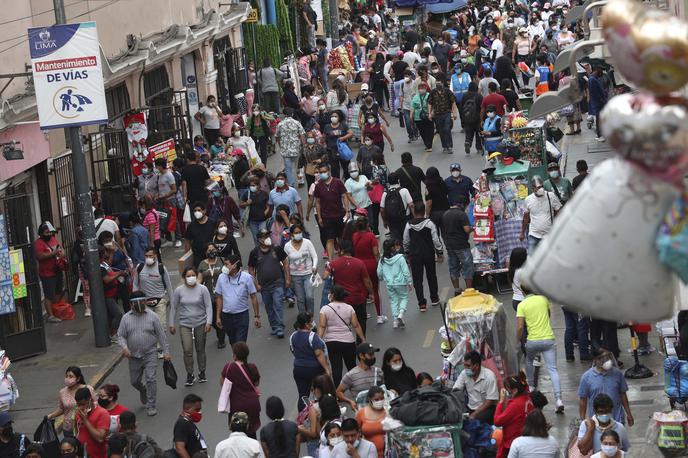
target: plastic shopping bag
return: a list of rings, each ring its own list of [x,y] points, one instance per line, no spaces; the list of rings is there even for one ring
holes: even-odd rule
[[[191,212],[189,204],[185,204],[183,216],[183,222],[186,223],[191,223],[192,221],[191,216]]]
[[[34,433],[33,441],[41,444],[45,452],[44,456],[47,458],[60,458],[60,442],[53,421],[48,419],[46,415]],[[23,446],[23,440],[21,445]]]
[[[346,142],[338,142],[337,144],[339,156],[340,159],[344,161],[349,161],[353,159],[353,152]]]
[[[163,364],[163,370],[165,381],[165,383],[173,389],[176,389],[177,381],[178,379],[176,371],[171,361],[165,360]]]
[[[226,378],[224,378],[223,383],[220,394],[218,400],[218,413],[229,413],[231,409],[230,402],[230,397],[232,386],[232,382]]]

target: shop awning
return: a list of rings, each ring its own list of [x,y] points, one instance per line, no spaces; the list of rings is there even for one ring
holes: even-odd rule
[[[431,13],[436,14],[440,14],[447,13],[461,9],[467,6],[467,0],[455,0],[448,2],[443,2],[429,3],[425,4],[425,10]]]
[[[439,4],[450,4],[453,0],[395,0],[394,4],[398,7],[411,7],[432,5]],[[465,6],[468,0],[462,0],[463,6]],[[453,11],[451,9],[447,11]]]

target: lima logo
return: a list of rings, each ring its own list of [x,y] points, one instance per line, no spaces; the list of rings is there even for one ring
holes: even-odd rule
[[[36,41],[34,45],[36,50],[43,50],[55,48],[57,47],[55,40],[52,40],[50,31],[47,29],[43,29],[38,34],[40,41]]]

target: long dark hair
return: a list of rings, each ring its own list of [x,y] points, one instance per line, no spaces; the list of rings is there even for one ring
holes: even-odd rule
[[[318,389],[321,394],[321,399],[327,395],[331,396],[336,397],[336,388],[333,381],[331,377],[326,374],[322,374],[314,378],[312,382],[312,390]]]
[[[333,82],[332,87],[337,93],[338,103],[342,104],[346,101],[347,95],[346,88],[344,84],[341,80],[338,79]],[[340,122],[344,122],[344,117],[340,114]]]
[[[275,423],[274,430],[275,441],[279,449],[284,450],[286,449],[286,437],[283,419],[285,411],[283,404],[280,398],[275,396],[270,396],[266,402],[266,415]]]
[[[336,397],[329,394],[323,396],[320,400],[318,404],[321,412],[320,423],[324,425],[325,424],[333,420],[339,419],[341,417],[341,413]]]
[[[82,372],[79,366],[70,366],[65,369],[65,374],[69,372],[70,372],[75,375],[76,379],[76,383],[80,385],[86,385],[86,383]]]
[[[510,255],[509,264],[508,277],[511,282],[514,278],[515,271],[521,268],[525,263],[527,259],[528,252],[525,248],[520,247],[512,250]]]
[[[537,409],[533,409],[526,417],[522,432],[522,436],[526,436],[546,438],[549,436],[548,431],[548,425],[545,417],[541,410]]]

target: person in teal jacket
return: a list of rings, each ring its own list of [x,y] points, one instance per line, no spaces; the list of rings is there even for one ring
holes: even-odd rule
[[[412,289],[412,280],[408,265],[402,251],[401,241],[388,239],[383,243],[383,255],[378,264],[377,273],[380,280],[385,282],[390,300],[390,304],[394,320],[393,323],[393,328],[405,327],[404,316],[407,307],[409,291]]]

